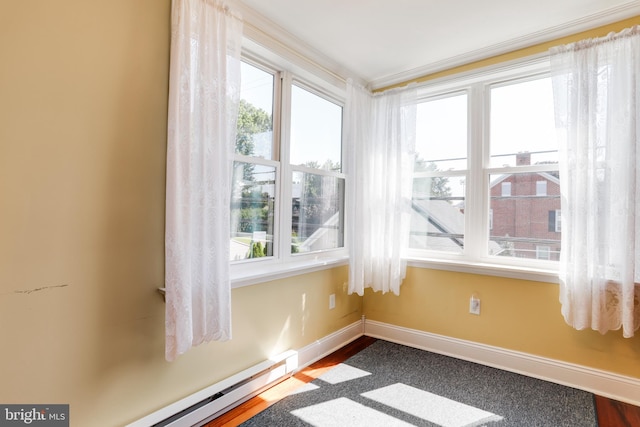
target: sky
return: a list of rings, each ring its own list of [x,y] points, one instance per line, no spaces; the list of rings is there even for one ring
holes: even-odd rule
[[[491,87],[490,145],[491,167],[511,166],[515,165],[515,156],[505,157],[500,155],[529,151],[538,151],[557,150],[557,146],[553,113],[552,86],[549,77],[515,85]],[[435,160],[467,157],[467,141],[466,106],[467,97],[465,93],[446,98],[442,98],[419,104],[416,135],[416,151],[420,157],[431,160]],[[464,161],[453,163],[442,163],[442,169],[465,169]]]

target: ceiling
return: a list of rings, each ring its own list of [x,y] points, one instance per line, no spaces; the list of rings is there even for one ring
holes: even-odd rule
[[[374,88],[407,80],[423,75],[567,35],[634,16],[640,15],[640,0],[432,0],[262,0],[241,0],[245,5],[306,46],[368,83]]]

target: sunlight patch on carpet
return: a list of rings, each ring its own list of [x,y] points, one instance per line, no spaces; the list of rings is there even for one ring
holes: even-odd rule
[[[444,427],[473,427],[483,425],[484,423],[503,420],[501,416],[449,399],[404,384],[398,383],[361,394],[362,396],[417,417]]]
[[[316,390],[320,388],[319,386],[312,383],[306,383],[300,387],[290,393],[290,395],[293,395],[310,391]]]
[[[343,397],[298,409],[290,413],[315,427],[333,427],[338,426],[361,427],[405,427],[413,425],[358,403],[347,398]]]
[[[352,380],[370,375],[371,373],[348,365],[343,363],[340,363],[330,370],[323,374],[317,378],[330,384],[337,384],[343,382]]]

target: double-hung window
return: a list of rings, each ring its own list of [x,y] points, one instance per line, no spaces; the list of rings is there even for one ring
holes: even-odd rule
[[[291,132],[290,137],[291,193],[291,235],[292,239],[291,254],[313,252],[344,247],[344,208],[345,178],[342,172],[342,107],[334,102],[294,83],[291,92]]]
[[[277,74],[244,62],[241,65],[241,97],[238,114],[232,194],[231,199],[231,261],[274,256],[275,251],[276,215],[276,208],[279,179],[279,164],[275,148],[274,127],[274,96],[276,92]]]
[[[416,157],[414,168],[410,244],[410,248],[457,254],[463,254],[465,238],[465,186],[468,171],[467,152],[468,148],[467,121],[468,97],[466,92],[435,96],[424,99],[417,105]]]
[[[245,59],[242,63],[241,90],[233,173],[233,186],[230,206],[231,216],[231,261],[237,277],[265,274],[269,274],[313,259],[343,256],[335,253],[344,251],[344,233],[345,175],[342,169],[342,100],[329,90],[323,91],[322,85],[310,84],[288,71],[256,61]]]
[[[560,179],[558,171],[558,153],[554,119],[551,80],[546,76],[532,76],[521,79],[489,84],[486,89],[490,111],[488,139],[489,165],[485,170],[489,178],[489,205],[493,213],[493,225],[489,237],[489,253],[502,258],[517,258],[521,260],[559,260],[560,246],[560,234],[554,230],[550,232],[548,224],[549,212],[560,209]],[[494,182],[503,184],[510,183],[511,193],[507,195],[494,192]]]
[[[558,154],[554,120],[551,80],[548,76],[548,64],[538,61],[522,67],[483,72],[472,76],[455,77],[421,87],[417,114],[416,145],[410,240],[411,256],[417,264],[422,260],[434,262],[516,268],[527,270],[556,270],[560,251],[560,227],[555,224],[560,222],[560,177],[558,171]]]

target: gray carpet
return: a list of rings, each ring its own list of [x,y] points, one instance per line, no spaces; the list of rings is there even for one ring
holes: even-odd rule
[[[365,427],[420,426],[467,427],[483,426],[492,427],[518,426],[581,427],[598,426],[593,395],[579,390],[505,371],[384,341],[379,340],[296,392],[245,422],[241,426],[306,426],[325,427],[332,426]]]

